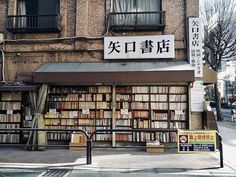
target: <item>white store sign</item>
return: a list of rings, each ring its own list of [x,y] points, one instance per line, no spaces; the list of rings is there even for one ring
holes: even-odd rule
[[[202,50],[202,37],[201,26],[201,22],[200,18],[189,18],[189,60],[191,67],[193,67],[195,71],[195,77],[203,77],[203,69]]]
[[[160,58],[175,58],[174,37],[174,35],[152,35],[150,36],[135,36],[129,37],[125,36],[121,37],[105,37],[104,40],[104,59],[139,59]]]

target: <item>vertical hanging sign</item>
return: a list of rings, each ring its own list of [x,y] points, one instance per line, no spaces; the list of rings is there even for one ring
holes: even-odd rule
[[[193,67],[195,71],[195,77],[203,77],[203,69],[202,50],[202,44],[201,21],[199,17],[194,17],[196,18],[189,18],[189,60],[191,67]]]

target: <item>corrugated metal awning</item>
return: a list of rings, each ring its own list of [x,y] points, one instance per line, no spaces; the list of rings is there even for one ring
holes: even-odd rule
[[[169,82],[194,82],[194,71],[187,62],[142,62],[110,63],[94,62],[92,63],[49,63],[45,64],[35,71],[34,78],[36,83],[64,84],[68,83],[73,84],[100,83],[146,83]]]

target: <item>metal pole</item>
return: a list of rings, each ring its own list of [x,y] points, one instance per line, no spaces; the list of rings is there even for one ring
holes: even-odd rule
[[[92,143],[91,139],[87,139],[87,146],[86,150],[87,156],[87,164],[91,164],[92,162],[92,153],[91,155],[92,149]]]
[[[220,158],[220,167],[223,168],[224,167],[223,160],[223,150],[222,139],[220,135],[218,133],[219,140],[219,144]]]

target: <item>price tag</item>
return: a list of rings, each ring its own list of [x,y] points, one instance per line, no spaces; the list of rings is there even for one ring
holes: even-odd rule
[[[9,115],[13,114],[13,110],[7,110],[7,114]]]

